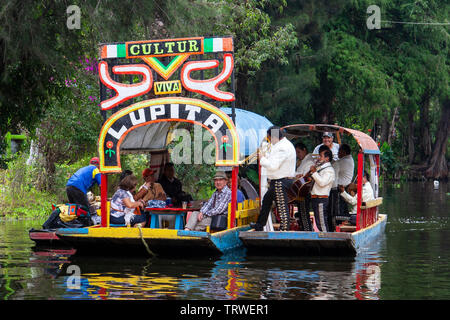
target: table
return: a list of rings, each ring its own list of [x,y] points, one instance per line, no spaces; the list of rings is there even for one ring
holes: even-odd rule
[[[175,229],[182,230],[184,226],[184,215],[189,211],[199,211],[201,208],[186,207],[188,208],[176,208],[172,207],[160,208],[154,208],[146,207],[144,211],[149,212],[150,216],[150,228],[159,228],[159,215],[173,215],[176,217],[175,224]]]

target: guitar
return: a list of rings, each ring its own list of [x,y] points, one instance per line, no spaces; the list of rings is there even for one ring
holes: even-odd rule
[[[310,193],[312,188],[314,184],[314,179],[311,177],[312,173],[310,169],[304,176],[297,177],[287,192],[288,198],[288,202],[291,203],[295,201],[302,201]],[[314,166],[316,169],[322,165],[323,163],[318,160]]]

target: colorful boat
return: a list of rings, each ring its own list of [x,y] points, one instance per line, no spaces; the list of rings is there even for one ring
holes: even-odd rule
[[[259,117],[261,126],[256,134],[256,141],[260,142],[271,123],[263,117],[250,112],[235,108],[233,39],[229,37],[193,38],[155,40],[105,44],[100,45],[101,58],[99,63],[100,93],[100,111],[104,120],[98,141],[101,178],[101,225],[84,228],[59,228],[54,233],[63,242],[77,249],[77,253],[85,252],[121,254],[133,252],[146,255],[151,254],[175,256],[180,255],[210,255],[221,254],[242,246],[238,233],[249,229],[249,223],[255,220],[259,212],[260,200],[254,197],[237,204],[237,181],[241,159],[247,155],[247,147],[254,144],[245,128],[239,126],[239,114],[252,117],[251,126],[254,130],[258,124],[254,117]],[[108,176],[122,172],[120,155],[126,153],[140,153],[150,155],[150,167],[159,173],[168,157],[168,145],[173,132],[182,122],[184,126],[198,125],[207,130],[211,135],[215,152],[214,162],[217,170],[232,171],[232,199],[228,209],[228,224],[225,230],[188,231],[183,229],[187,212],[167,212],[177,216],[176,229],[164,229],[151,222],[150,227],[138,228],[110,225],[109,212]],[[157,213],[149,209],[152,220],[157,218]],[[176,75],[180,80],[167,80]],[[208,101],[199,100],[204,95]]]
[[[292,227],[295,223],[291,224],[291,231],[271,231],[257,232],[253,230],[239,232],[239,237],[247,249],[247,254],[280,255],[351,255],[355,255],[364,247],[377,239],[384,231],[388,215],[379,213],[379,207],[382,203],[382,198],[378,196],[378,189],[380,166],[380,152],[376,142],[368,135],[359,131],[334,125],[318,124],[297,124],[283,127],[289,139],[293,139],[307,136],[314,132],[333,132],[338,138],[339,145],[341,135],[347,135],[355,139],[360,149],[357,156],[357,205],[356,226],[339,224],[333,232],[305,231],[299,231]],[[374,200],[363,203],[361,197],[363,169],[366,167],[370,169],[370,182],[374,191]],[[291,214],[291,220],[296,220]],[[314,215],[310,212],[312,220]]]

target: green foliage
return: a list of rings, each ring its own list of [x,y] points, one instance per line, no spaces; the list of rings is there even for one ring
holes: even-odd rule
[[[381,30],[366,29],[367,7],[373,4],[380,6],[383,21],[447,22],[450,10],[447,0],[382,0],[375,3],[369,0],[249,0],[243,1],[221,0],[131,0],[103,2],[95,0],[76,0],[70,3],[81,7],[81,30],[69,30],[66,26],[67,2],[25,1],[12,0],[0,4],[0,137],[8,131],[27,132],[39,143],[41,157],[35,167],[25,167],[22,155],[12,161],[2,175],[6,187],[2,188],[2,208],[28,208],[24,199],[28,193],[44,205],[52,201],[62,201],[65,196],[64,185],[69,175],[86,164],[97,151],[97,139],[102,120],[98,110],[98,78],[95,71],[98,43],[189,36],[215,36],[230,35],[234,37],[236,86],[236,106],[263,114],[278,125],[298,123],[335,123],[366,132],[371,128],[373,136],[380,135],[383,172],[392,173],[404,167],[409,155],[413,161],[423,162],[430,161],[423,151],[434,142],[446,123],[443,101],[447,101],[449,93],[449,38],[448,26],[384,23]],[[205,199],[213,189],[211,178],[214,172],[214,166],[179,165],[176,173],[185,180],[187,191]],[[134,171],[138,178],[148,159],[130,155],[123,157],[123,166]],[[108,184],[112,188],[118,183],[114,175]],[[36,190],[50,190],[52,196]],[[312,146],[316,142],[313,138],[307,143]],[[393,110],[399,110],[396,119]],[[448,153],[448,146],[441,149]]]
[[[185,136],[174,137],[173,141],[168,145],[169,153],[171,156],[171,160],[175,165],[176,176],[183,182],[183,190],[193,196],[194,200],[201,200],[208,199],[215,190],[214,183],[212,179],[216,170],[215,164],[208,164],[202,156],[200,164],[194,153],[199,151],[204,156],[209,150],[213,138],[207,130],[197,125],[192,126],[188,125],[179,127],[189,131],[189,134]],[[187,162],[174,160],[174,150],[182,146],[186,146],[186,142],[182,139],[188,139],[187,143],[189,144],[190,148],[189,150],[183,149],[183,152],[190,152],[183,159]],[[211,155],[207,156],[215,157],[214,150]],[[195,135],[198,135],[196,140]]]
[[[394,153],[390,146],[385,141],[380,148],[381,156],[381,165],[382,175],[386,176],[389,178],[393,178],[396,173],[398,172],[401,167],[401,165],[398,161],[394,155]]]
[[[21,152],[15,159],[9,162],[7,170],[0,170],[0,206],[2,215],[10,217],[46,217],[51,211],[51,205],[57,201],[57,196],[51,193],[38,191],[34,186],[35,181],[33,175],[32,168],[26,165],[27,154]]]

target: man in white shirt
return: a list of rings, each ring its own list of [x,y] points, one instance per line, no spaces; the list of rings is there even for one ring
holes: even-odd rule
[[[351,195],[346,192],[344,186],[339,186],[339,191],[342,198],[348,203],[353,206],[352,210],[350,213],[350,221],[352,225],[356,225],[357,203],[357,194]],[[373,190],[369,181],[370,177],[366,171],[364,171],[362,179],[362,202],[367,202],[367,201],[375,199]]]
[[[336,178],[334,182],[330,193],[329,206],[329,215],[331,218],[331,228],[333,231],[336,225],[334,218],[336,216],[348,216],[348,207],[346,202],[341,200],[338,193],[338,186],[342,186],[346,187],[352,182],[354,170],[354,162],[349,145],[343,143],[339,148],[338,156],[339,160],[335,161],[332,165],[335,171]]]
[[[295,145],[297,160],[296,178],[300,178],[308,173],[312,165],[315,165],[315,159],[313,158],[311,153],[308,153],[308,148],[302,143],[300,142]],[[296,203],[298,210],[296,217],[301,231],[313,231],[313,227],[312,227],[309,213],[310,203],[310,193],[302,200],[296,201]]]
[[[293,145],[283,134],[278,126],[273,126],[267,130],[267,137],[272,145],[271,150],[260,159],[260,165],[265,168],[270,184],[268,189],[263,198],[262,205],[258,219],[254,226],[255,231],[262,231],[267,222],[268,216],[272,206],[273,201],[275,201],[277,210],[281,220],[281,230],[286,232],[289,228],[290,220],[288,205],[287,191],[292,184],[295,175],[296,155],[295,149]]]
[[[296,167],[296,176],[300,175],[304,176],[307,172],[309,172],[311,166],[315,164],[315,160],[313,158],[311,153],[308,153],[307,147],[302,143],[297,143],[295,146],[296,154],[297,158]]]
[[[314,213],[315,221],[317,227],[320,231],[325,232],[329,231],[329,226],[328,211],[327,209],[329,201],[329,194],[335,178],[335,172],[330,162],[333,156],[331,150],[326,149],[319,153],[319,163],[322,163],[317,169],[315,166],[311,166],[310,171],[313,172],[312,177],[314,180],[314,185],[311,191],[311,202]]]
[[[332,152],[334,161],[338,160],[338,158],[339,144],[334,142],[333,141],[333,134],[330,132],[324,132],[322,136],[323,142],[323,143],[316,146],[313,152],[313,156],[319,154],[319,148],[323,145],[325,145],[329,147]]]

